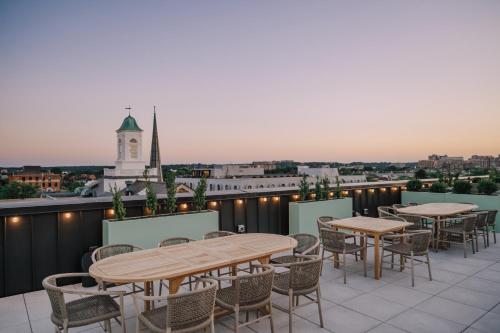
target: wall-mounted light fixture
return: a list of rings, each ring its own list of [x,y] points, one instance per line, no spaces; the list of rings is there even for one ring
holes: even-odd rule
[[[107,211],[109,216],[114,216],[115,214],[115,210],[111,208],[112,209],[108,209],[108,211]]]
[[[356,192],[357,194],[361,194],[362,192],[362,190],[361,189],[357,189]]]
[[[350,193],[346,190],[342,191],[342,193],[343,196],[348,196],[349,194]]]
[[[274,202],[276,202],[280,200],[280,197],[279,196],[275,196],[272,198]]]
[[[70,219],[72,217],[72,213],[70,212],[65,212],[63,215],[64,218],[66,219]]]
[[[369,193],[373,193],[376,191],[373,189],[369,189],[368,191]]]
[[[328,195],[330,198],[334,196],[334,193],[333,192],[329,192]]]
[[[391,189],[392,191],[396,191],[399,189],[396,187],[392,187]]]
[[[314,193],[312,193],[310,194],[311,198],[315,198],[316,196],[316,194]]]
[[[215,201],[211,201],[210,204],[211,207],[213,208],[217,207],[217,202]]]
[[[263,202],[267,202],[268,200],[268,198],[267,197],[263,197],[259,199]]]
[[[237,201],[236,199],[236,203],[240,205],[244,204],[243,203],[243,200],[242,199],[238,199]]]
[[[402,186],[401,189],[402,191],[406,191],[407,189],[407,187],[406,186]]]
[[[182,203],[181,205],[180,203],[180,208],[183,209],[187,209],[188,207],[187,203]]]
[[[15,224],[20,222],[20,217],[18,216],[12,216],[10,219],[11,222]]]
[[[380,192],[386,192],[386,188],[380,188]]]
[[[292,199],[295,200],[299,200],[300,196],[297,194],[293,195],[292,194]]]

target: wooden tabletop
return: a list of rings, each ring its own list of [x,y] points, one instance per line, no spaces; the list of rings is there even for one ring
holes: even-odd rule
[[[340,229],[344,229],[370,234],[381,234],[388,233],[394,231],[400,230],[413,224],[408,222],[397,221],[380,218],[375,218],[369,217],[359,216],[355,217],[331,221],[326,223],[332,226]]]
[[[167,247],[151,249],[118,255],[104,259],[93,264],[89,270],[90,275],[96,279],[114,283],[122,283],[152,281],[163,279],[170,279],[200,273],[267,257],[273,254],[290,250],[297,246],[297,241],[290,237],[271,234],[257,233],[241,234],[205,240],[196,241]]]
[[[444,216],[450,216],[462,213],[471,211],[478,208],[478,206],[473,204],[449,203],[428,203],[419,205],[404,207],[396,210],[400,213],[411,214],[425,216],[433,217]]]

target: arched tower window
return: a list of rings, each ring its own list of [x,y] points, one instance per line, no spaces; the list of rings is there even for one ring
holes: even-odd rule
[[[138,157],[138,147],[137,140],[133,138],[134,139],[129,140],[129,144],[130,156],[132,159],[137,159]]]

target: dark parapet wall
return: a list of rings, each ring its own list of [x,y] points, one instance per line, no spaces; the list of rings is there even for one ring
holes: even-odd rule
[[[92,246],[102,246],[102,220],[112,218],[112,206],[110,197],[102,198],[70,198],[51,200],[0,201],[0,297],[8,296],[42,289],[41,282],[44,277],[57,273],[81,271],[81,257]],[[245,226],[246,232],[259,232],[288,234],[288,204],[296,199],[297,190],[270,189],[265,192],[246,192],[211,195],[207,194],[207,209],[219,211],[219,229],[237,232],[239,224]],[[390,205],[401,202],[401,189],[406,182],[381,182],[347,185],[342,187],[343,196],[353,197],[353,210],[363,214],[366,208],[369,216],[377,216],[377,207],[381,205]],[[123,198],[128,217],[144,216],[145,208],[144,196],[132,196]],[[179,211],[188,211],[194,209],[189,195],[178,197]],[[158,200],[162,205],[164,197],[160,195]]]

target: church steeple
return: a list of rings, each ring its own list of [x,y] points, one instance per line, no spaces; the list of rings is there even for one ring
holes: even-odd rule
[[[158,182],[163,182],[163,178],[161,164],[160,152],[158,134],[157,130],[156,113],[156,108],[154,105],[154,113],[153,126],[152,139],[150,159],[150,168],[156,168],[157,170],[157,176]]]

